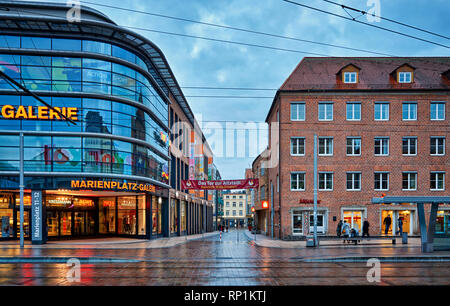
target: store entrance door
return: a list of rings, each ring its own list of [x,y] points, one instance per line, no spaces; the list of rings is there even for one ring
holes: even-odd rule
[[[95,223],[94,212],[92,211],[78,211],[74,212],[74,229],[73,236],[81,236],[94,235],[95,233]]]

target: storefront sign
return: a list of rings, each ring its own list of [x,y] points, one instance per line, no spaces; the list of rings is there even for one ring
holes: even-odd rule
[[[3,119],[11,119],[34,120],[66,120],[57,111],[61,113],[66,117],[74,121],[78,121],[78,108],[74,107],[53,107],[53,109],[46,106],[21,106],[3,105],[1,111],[1,115]]]
[[[106,190],[116,189],[130,191],[140,191],[155,192],[156,189],[154,185],[148,184],[142,184],[128,182],[108,181],[86,180],[71,180],[71,188],[82,189],[108,189]]]
[[[234,189],[248,189],[257,188],[259,185],[259,179],[244,179],[242,180],[210,180],[212,181],[204,180],[182,180],[182,189],[211,190],[217,189],[221,190]]]
[[[312,199],[300,199],[299,202],[299,204],[314,204],[314,200]],[[317,200],[317,203],[319,204],[322,202],[319,200]]]
[[[31,192],[32,204],[31,210],[32,220],[32,243],[35,244],[39,244],[43,243],[42,228],[42,192],[40,191],[33,191]]]

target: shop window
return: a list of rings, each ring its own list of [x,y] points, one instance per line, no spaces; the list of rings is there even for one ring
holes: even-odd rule
[[[99,198],[99,233],[102,234],[115,233],[115,227],[116,219],[115,221],[116,213],[116,205],[114,196],[107,198]]]
[[[4,195],[0,195],[0,224],[1,236],[2,238],[6,238],[13,237],[14,233],[13,232],[13,211],[12,200],[11,196],[7,194],[2,194]]]
[[[344,221],[346,221],[350,226],[350,228],[354,228],[357,229],[361,236],[362,232],[362,211],[344,211]]]
[[[118,197],[118,234],[136,235],[136,196],[130,196],[128,197]]]
[[[322,213],[318,213],[317,216],[317,233],[321,233],[321,234],[325,233],[324,218],[324,214]],[[314,232],[314,216],[312,212],[309,216],[310,222],[310,226],[309,230],[311,234],[312,233]]]
[[[436,234],[450,234],[450,211],[448,210],[437,211],[437,216],[436,220],[435,231]]]

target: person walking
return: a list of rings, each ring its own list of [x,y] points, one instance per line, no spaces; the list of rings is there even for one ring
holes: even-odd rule
[[[384,225],[385,223],[385,235],[388,235],[389,229],[392,221],[390,216],[388,214],[387,217],[386,216],[383,222]]]
[[[363,229],[362,237],[366,237],[364,236],[370,237],[369,232],[369,225],[370,225],[368,221],[366,220],[368,219],[364,219],[363,226],[362,231]]]
[[[337,236],[338,237],[340,238],[341,237],[341,233],[342,225],[343,225],[342,220],[340,220],[337,226],[336,232]]]
[[[398,232],[400,236],[402,236],[403,230],[403,219],[404,218],[400,217],[398,219],[398,229],[397,234]]]

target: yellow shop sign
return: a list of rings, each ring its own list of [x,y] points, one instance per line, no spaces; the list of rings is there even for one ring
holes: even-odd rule
[[[156,189],[154,185],[148,184],[139,183],[123,182],[113,181],[91,180],[71,180],[71,188],[84,189],[105,189],[107,190],[114,189],[130,191],[140,191],[155,192]]]
[[[78,121],[78,108],[74,107],[53,107],[53,109],[46,106],[21,106],[3,105],[1,109],[1,116],[5,119],[13,119],[36,120],[65,120],[65,118],[58,113],[58,111],[68,118],[74,121]]]

